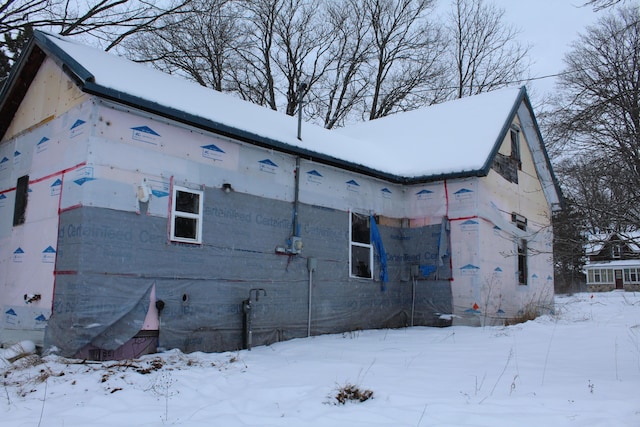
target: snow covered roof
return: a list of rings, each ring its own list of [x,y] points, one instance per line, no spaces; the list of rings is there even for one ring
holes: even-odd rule
[[[640,268],[640,260],[617,260],[613,261],[588,262],[583,266],[583,270],[597,269],[608,268],[629,268],[633,267]]]
[[[24,57],[35,56],[41,62],[46,54],[58,62],[77,82],[84,92],[92,94],[207,130],[259,145],[400,183],[421,183],[444,178],[486,175],[499,146],[520,106],[524,104],[533,116],[525,88],[508,88],[388,117],[337,131],[306,123],[302,130],[302,140],[297,140],[297,119],[207,88],[178,77],[172,76],[64,37],[36,31],[32,42],[0,95],[0,135],[4,133],[17,106],[7,100],[22,69],[35,69]]]
[[[585,245],[585,251],[587,256],[592,255],[598,255],[609,241],[617,241],[624,242],[630,250],[636,253],[640,253],[640,230],[628,232],[607,233],[591,234],[587,236],[587,242]]]
[[[497,150],[511,124],[515,111],[522,101],[525,92],[524,88],[507,88],[455,100],[358,124],[337,131],[349,136],[385,145],[403,153],[405,175],[416,176],[428,172],[433,175],[447,175],[469,172],[486,174]]]

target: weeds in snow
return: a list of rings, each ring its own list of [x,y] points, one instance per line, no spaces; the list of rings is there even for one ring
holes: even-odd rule
[[[362,389],[358,386],[348,383],[344,385],[337,388],[336,393],[333,397],[337,403],[335,404],[341,404],[343,405],[348,402],[363,402],[373,397],[373,391],[366,389]]]
[[[488,395],[479,402],[479,403],[483,403],[486,399],[492,396],[497,386],[508,367],[513,356],[513,349],[511,349],[508,356],[503,369],[499,376],[498,377],[492,389]],[[515,382],[515,377],[514,380]],[[512,385],[513,387],[513,382]]]
[[[179,393],[177,392],[173,392],[171,389],[174,383],[173,379],[170,372],[164,370],[156,379],[155,383],[151,387],[152,391],[159,396],[164,398],[165,405],[163,422],[167,422],[168,420],[169,402],[170,398]]]

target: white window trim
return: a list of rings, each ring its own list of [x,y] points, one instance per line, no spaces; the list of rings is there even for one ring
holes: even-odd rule
[[[174,185],[172,188],[171,208],[170,217],[170,240],[174,242],[188,243],[201,244],[202,242],[203,205],[204,197],[204,192],[200,190],[195,190],[190,188]],[[199,195],[199,204],[198,209],[199,213],[195,214],[181,211],[176,211],[176,206],[177,192],[180,191]],[[197,220],[196,233],[196,238],[192,239],[175,236],[175,221],[176,217],[195,219]]]
[[[607,268],[593,268],[588,270],[587,277],[587,284],[615,284],[615,278],[613,269]]]
[[[614,243],[612,246],[611,250],[612,254],[612,259],[620,259],[622,254],[622,245],[618,243]]]
[[[635,268],[631,267],[633,268],[625,268],[623,271],[623,283],[630,284],[640,284],[640,268]],[[631,276],[632,274],[636,276],[634,281]]]
[[[371,243],[367,244],[352,241],[352,230],[353,226],[352,222],[353,214],[359,214],[353,211],[349,211],[349,273],[349,277],[358,279],[371,280],[373,279],[374,261],[373,250],[373,246]],[[361,247],[369,249],[369,269],[370,277],[359,276],[352,273],[353,269],[352,260],[352,247],[354,246]],[[358,215],[364,215],[363,213]]]

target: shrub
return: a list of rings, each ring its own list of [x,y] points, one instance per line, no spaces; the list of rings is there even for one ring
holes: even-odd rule
[[[369,390],[362,390],[357,386],[348,383],[338,389],[335,398],[338,403],[343,404],[349,401],[354,401],[363,402],[373,397],[373,391]]]

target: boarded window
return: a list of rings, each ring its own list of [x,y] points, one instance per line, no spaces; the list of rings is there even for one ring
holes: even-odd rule
[[[174,186],[172,193],[171,222],[171,234],[170,239],[173,241],[191,243],[202,243],[202,224],[203,202],[203,192],[182,187]]]
[[[29,183],[29,175],[21,176],[17,181],[16,188],[16,193],[14,209],[13,225],[15,226],[20,225],[25,223],[26,215],[26,211],[28,199]]]
[[[513,223],[517,226],[517,228],[521,230],[526,231],[527,227],[527,218],[523,216],[516,213],[512,213],[511,215],[511,219]]]
[[[350,217],[350,277],[372,278],[373,250],[371,243],[371,236],[370,219],[368,215],[363,215],[351,212]]]

